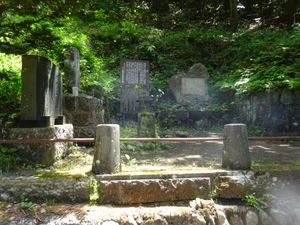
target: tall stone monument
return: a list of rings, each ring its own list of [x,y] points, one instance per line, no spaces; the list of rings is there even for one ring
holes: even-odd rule
[[[96,125],[104,123],[104,115],[103,100],[98,98],[80,93],[80,58],[79,51],[74,47],[70,47],[65,50],[64,68],[67,91],[67,94],[64,95],[64,101],[63,107],[65,116],[68,123],[72,123],[74,127],[74,137],[95,137]]]
[[[142,110],[146,109],[151,99],[150,97],[149,76],[149,62],[141,60],[123,60],[121,63],[121,94],[120,98],[121,104],[121,112],[124,117],[131,116],[136,116],[138,112],[142,111]]]
[[[8,138],[13,139],[58,139],[73,138],[73,128],[72,124],[63,124],[64,122],[62,108],[62,80],[58,68],[50,61],[44,57],[29,55],[24,55],[22,58],[22,90],[21,109],[20,128],[13,128],[8,131]],[[48,144],[41,144],[25,145],[21,147],[20,151],[23,155],[23,157],[35,164],[40,164],[48,166],[53,164],[59,159],[67,155],[71,150],[72,143],[50,143]],[[18,149],[20,146],[16,146]]]
[[[62,79],[58,68],[50,61],[44,57],[29,55],[24,55],[22,58],[22,87],[21,110],[21,114],[20,127],[45,127],[52,126],[56,124],[63,124],[62,99]]]
[[[70,47],[68,48],[67,48],[64,54],[64,70],[65,74],[67,91],[68,93],[72,93],[74,96],[78,96],[78,95],[80,88],[80,55],[78,49],[74,47]]]

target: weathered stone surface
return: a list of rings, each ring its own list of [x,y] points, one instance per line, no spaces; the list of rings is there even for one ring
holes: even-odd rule
[[[44,165],[49,166],[58,160],[64,157],[71,152],[73,144],[71,143],[64,143],[58,142],[54,143],[38,145],[34,144],[30,145],[17,145],[16,147],[18,150],[19,148],[23,158],[35,164],[40,164]],[[66,124],[62,125],[56,125],[51,127],[39,128],[11,128],[8,132],[8,138],[11,139],[64,139],[73,138],[73,128],[72,124]]]
[[[68,123],[72,123],[74,127],[95,126],[99,124],[103,124],[104,122],[104,115],[103,100],[90,96],[82,94],[78,96],[73,96],[69,94],[65,94],[67,95],[64,95],[64,114]]]
[[[268,134],[282,134],[291,133],[298,134],[300,130],[300,114],[298,113],[300,110],[300,104],[299,100],[300,92],[299,90],[278,90],[270,92],[263,92],[252,94],[244,98],[237,99],[238,107],[242,121],[246,123],[258,126],[263,127]]]
[[[0,199],[7,201],[19,201],[23,198],[27,198],[31,200],[37,200],[54,199],[59,201],[74,202],[85,202],[89,200],[89,196],[91,191],[88,178],[70,178],[66,177],[52,178],[26,177],[13,177],[0,177]]]
[[[138,122],[137,133],[138,137],[145,137],[152,138],[156,137],[155,115],[154,113],[144,112],[138,114]]]
[[[244,225],[242,220],[240,216],[236,214],[234,214],[228,218],[229,224],[236,225]]]
[[[265,211],[261,210],[259,211],[260,223],[263,225],[274,225],[275,223],[275,222],[271,216],[270,218],[270,214],[269,216]]]
[[[95,152],[93,162],[92,170],[95,174],[114,173],[119,172],[121,169],[120,146],[120,130],[119,125],[115,124],[103,124],[97,126],[96,136],[95,143]]]
[[[216,191],[217,197],[231,199],[229,198],[237,199],[241,199],[245,197],[245,195],[251,193],[262,194],[264,191],[268,186],[268,177],[267,175],[255,176],[253,172],[250,172],[246,173],[240,173],[239,175],[229,176],[219,176],[216,182]]]
[[[250,210],[246,213],[245,222],[246,220],[246,225],[258,225],[259,219],[257,213],[251,210]]]
[[[228,124],[224,126],[224,149],[222,159],[222,167],[224,168],[228,168],[234,170],[245,170],[250,169],[251,165],[251,160],[248,142],[248,139],[247,128],[245,124]]]
[[[164,179],[142,180],[124,180],[110,181],[102,180],[98,179],[99,184],[99,191],[101,198],[101,203],[110,204],[133,204],[138,203],[161,202],[183,200],[188,200],[196,198],[196,197],[209,198],[211,189],[210,182],[210,178],[184,178],[182,179]]]
[[[230,225],[228,221],[224,212],[220,210],[217,210],[217,217],[219,224],[220,225]]]

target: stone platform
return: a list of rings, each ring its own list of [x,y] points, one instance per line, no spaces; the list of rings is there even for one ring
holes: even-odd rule
[[[16,145],[17,150],[20,151],[22,156],[29,162],[35,164],[41,164],[46,166],[50,166],[54,164],[58,160],[64,157],[71,152],[73,144],[71,143],[50,143],[48,144],[38,144]],[[8,139],[62,139],[73,138],[73,128],[72,124],[65,124],[63,125],[57,125],[49,127],[37,128],[12,128],[8,130]]]

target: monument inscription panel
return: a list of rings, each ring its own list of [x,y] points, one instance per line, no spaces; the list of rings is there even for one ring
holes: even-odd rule
[[[141,60],[123,60],[121,64],[121,81],[122,85],[121,92],[121,112],[124,114],[137,114],[143,105],[145,105],[145,101],[150,98],[149,89],[149,62]]]
[[[182,94],[190,94],[195,95],[206,96],[207,94],[207,87],[206,80],[202,78],[182,78]]]

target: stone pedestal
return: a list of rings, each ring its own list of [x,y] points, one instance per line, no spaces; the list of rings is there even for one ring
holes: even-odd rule
[[[224,149],[222,161],[222,166],[223,168],[227,168],[235,170],[245,170],[250,169],[251,165],[251,161],[248,142],[247,128],[245,124],[228,124],[224,126]]]
[[[64,97],[64,102],[63,106],[64,110],[64,114],[66,118],[66,123],[72,123],[74,127],[74,137],[84,138],[82,137],[94,138],[96,131],[96,125],[104,123],[104,114],[103,103],[102,99],[100,99],[90,96],[82,94],[78,96],[74,96],[70,94],[66,94]]]
[[[95,151],[93,163],[92,170],[95,174],[114,173],[120,171],[121,162],[120,157],[120,130],[119,125],[115,124],[103,124],[97,126],[95,145]]]
[[[56,161],[64,157],[71,152],[72,143],[68,143],[56,142],[58,143],[40,144],[27,144],[17,145],[16,148],[21,152],[22,158],[33,164],[41,164],[47,166],[53,165]],[[37,128],[13,128],[8,131],[8,138],[11,139],[62,139],[73,138],[73,128],[72,124],[66,124],[62,125],[56,125],[51,127]]]
[[[152,113],[148,112],[138,113],[138,122],[137,133],[138,137],[153,138],[156,136],[155,127],[155,115]]]

